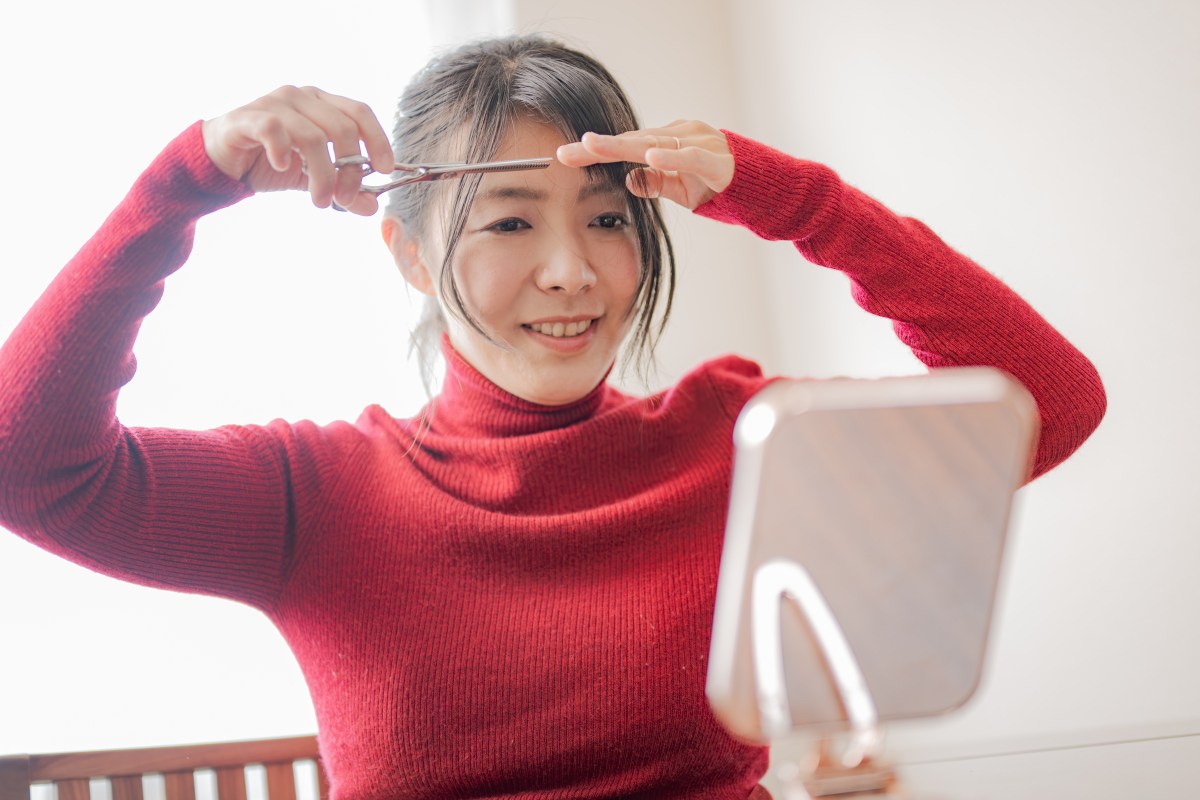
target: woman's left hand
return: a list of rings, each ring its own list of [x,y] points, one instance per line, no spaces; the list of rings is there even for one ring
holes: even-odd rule
[[[734,175],[734,160],[722,131],[698,121],[678,121],[663,127],[636,130],[613,136],[586,132],[580,142],[561,145],[557,151],[557,159],[566,166],[585,167],[600,163],[631,162],[648,165],[630,172],[626,180],[628,190],[639,197],[665,197],[691,210],[706,202],[729,185]]]

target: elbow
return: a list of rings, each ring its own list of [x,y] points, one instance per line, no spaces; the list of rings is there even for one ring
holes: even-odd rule
[[[0,446],[0,525],[32,541],[36,540],[35,533],[42,528],[48,513],[47,493],[42,481],[38,481],[29,468],[21,464]]]
[[[1091,364],[1086,363],[1087,369],[1070,384],[1070,389],[1054,403],[1039,403],[1041,430],[1030,480],[1047,472],[1064,461],[1083,445],[1099,426],[1107,411],[1107,395],[1099,374]]]
[[[51,448],[43,441],[17,446],[0,435],[0,525],[41,546],[47,546],[42,538],[47,531],[65,529],[86,510],[105,480],[112,462],[104,459],[94,459],[80,463],[50,457]]]

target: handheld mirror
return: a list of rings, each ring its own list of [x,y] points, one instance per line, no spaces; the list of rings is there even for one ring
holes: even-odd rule
[[[982,670],[1013,494],[1027,478],[1039,419],[1033,400],[1024,388],[997,370],[955,367],[920,376],[874,380],[778,381],[749,401],[737,422],[730,512],[718,586],[707,686],[709,701],[720,721],[738,737],[765,743],[797,729],[864,730],[886,720],[940,715],[961,705],[975,692]]]

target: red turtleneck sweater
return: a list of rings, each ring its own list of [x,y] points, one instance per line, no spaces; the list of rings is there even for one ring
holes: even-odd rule
[[[407,797],[747,797],[766,767],[766,751],[733,741],[714,720],[703,697],[707,650],[730,478],[732,425],[742,404],[767,382],[755,365],[732,356],[703,365],[666,393],[635,399],[604,385],[566,408],[538,407],[503,393],[450,350],[447,376],[428,429],[372,406],[354,423],[233,426],[203,432],[125,427],[114,416],[116,391],[134,375],[133,342],[141,320],[158,302],[165,277],[184,263],[198,218],[249,194],[211,166],[196,125],[167,147],[98,232],[46,291],[0,352],[0,522],[36,544],[93,569],[141,584],[230,597],[260,608],[279,627],[303,668],[318,714],[322,752],[336,800],[380,800]],[[738,167],[734,183],[698,213],[745,226],[764,237],[794,240],[807,259],[846,271],[861,306],[896,320],[897,333],[930,366],[986,364],[1006,369],[1032,390],[1044,418],[1035,471],[1044,472],[1075,449],[1101,419],[1105,396],[1091,364],[1008,289],[914,221],[898,217],[839,181],[832,171],[729,134]]]

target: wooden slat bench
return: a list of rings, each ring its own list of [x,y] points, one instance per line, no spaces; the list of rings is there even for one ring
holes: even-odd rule
[[[313,761],[316,765],[318,800],[327,800],[328,788],[319,760],[316,736],[165,747],[32,755],[0,756],[0,800],[30,800],[32,786],[46,784],[55,786],[57,800],[90,800],[90,781],[105,778],[111,787],[111,800],[143,800],[143,775],[162,774],[166,800],[196,800],[195,775],[196,770],[212,770],[215,774],[217,800],[247,800],[246,766],[261,765],[265,771],[267,800],[297,800],[297,789],[294,777],[294,765],[299,761]]]

